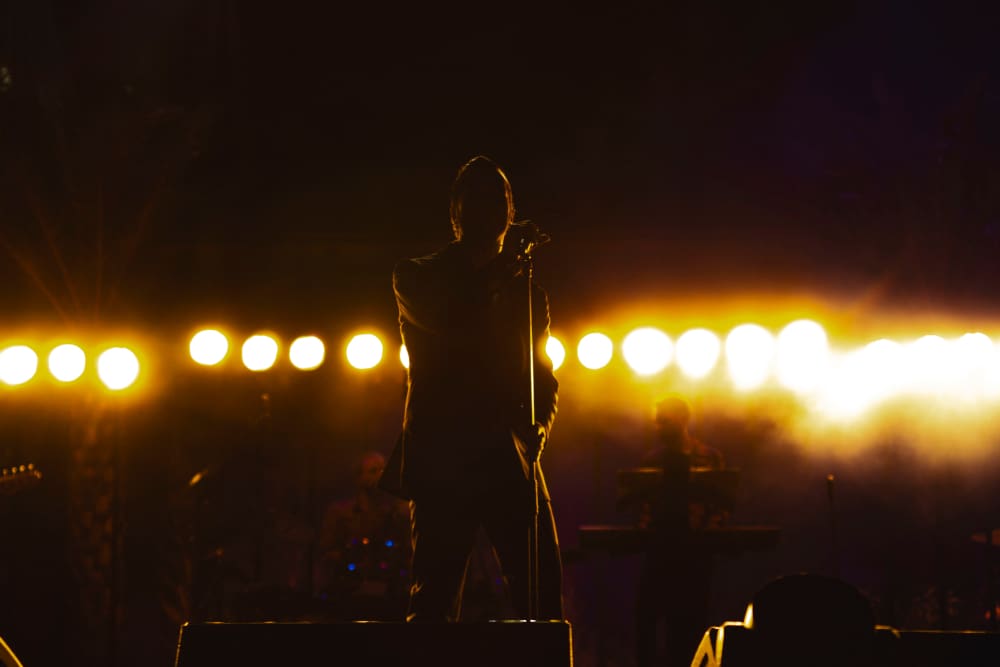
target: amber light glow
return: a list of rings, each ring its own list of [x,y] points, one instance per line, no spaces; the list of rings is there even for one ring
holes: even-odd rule
[[[273,367],[277,359],[278,353],[278,342],[269,335],[258,334],[250,337],[244,343],[241,350],[242,361],[245,367],[249,370],[256,372],[265,371]]]
[[[672,359],[674,350],[673,343],[667,334],[655,328],[649,327],[643,327],[630,332],[622,342],[622,354],[629,367],[639,375],[652,375],[666,368]]]
[[[826,332],[818,323],[810,320],[798,320],[786,326],[779,334],[777,341],[777,370],[779,382],[787,388],[797,392],[810,392],[821,386],[830,367],[830,352]]]
[[[721,343],[717,335],[707,329],[699,328],[690,330],[681,335],[677,342],[676,348],[677,362],[683,373],[691,379],[701,379],[710,373],[715,367],[719,359],[721,351]]]
[[[756,324],[746,324],[735,327],[728,335],[725,342],[726,362],[731,381],[738,390],[750,390],[758,387],[765,383],[770,375],[775,354],[776,344],[774,337],[769,331]]]
[[[86,367],[86,355],[80,347],[72,344],[62,344],[50,351],[47,360],[48,369],[52,376],[62,382],[72,382],[81,377]]]
[[[578,344],[577,355],[581,365],[591,370],[601,369],[609,363],[613,354],[613,344],[609,337],[601,333],[593,332],[584,336]]]
[[[206,329],[198,332],[192,337],[189,343],[189,354],[196,363],[207,366],[213,366],[222,362],[226,357],[229,351],[229,342],[225,335],[215,329]]]
[[[564,362],[566,353],[565,348],[561,341],[551,335],[546,342],[545,347],[545,352],[551,361],[554,370],[559,369]]]
[[[289,349],[289,357],[293,366],[301,370],[313,370],[320,367],[323,363],[325,358],[325,347],[322,341],[316,336],[303,336],[294,340]]]
[[[348,344],[346,351],[348,361],[352,367],[361,370],[365,370],[373,368],[381,362],[383,355],[383,345],[381,341],[376,335],[369,333],[363,333],[353,337]]]
[[[36,375],[38,364],[38,354],[28,346],[17,345],[4,349],[0,354],[0,381],[11,386],[21,385],[31,380]]]
[[[97,360],[97,375],[107,388],[116,391],[122,390],[132,386],[139,376],[140,366],[138,358],[132,350],[124,347],[113,347],[100,354]]]

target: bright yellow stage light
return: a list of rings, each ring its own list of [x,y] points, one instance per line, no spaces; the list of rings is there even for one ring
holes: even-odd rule
[[[399,352],[399,359],[401,364],[405,369],[409,369],[410,365],[410,361],[407,349],[405,345],[401,345]]]
[[[774,337],[769,331],[756,324],[745,324],[736,327],[728,334],[725,344],[725,352],[728,371],[735,388],[742,390],[749,390],[760,386],[766,381],[771,371],[776,345]]]
[[[715,366],[719,358],[721,349],[721,343],[717,335],[707,329],[700,328],[687,331],[679,337],[676,347],[677,363],[686,376],[692,379],[700,379],[707,375]]]
[[[0,354],[0,381],[12,386],[23,384],[32,379],[36,375],[38,364],[38,356],[31,348],[23,345],[18,345],[4,349]]]
[[[826,333],[819,324],[810,320],[798,320],[787,325],[779,334],[777,341],[777,350],[778,378],[782,385],[796,392],[809,392],[822,384],[830,367],[830,353]]]
[[[820,410],[832,418],[843,420],[858,417],[882,401],[892,396],[900,387],[905,361],[903,347],[898,343],[884,338],[868,344],[859,350],[840,359],[827,378],[819,403]]]
[[[564,345],[554,336],[550,336],[546,342],[545,347],[545,352],[551,361],[554,370],[559,369],[564,362],[566,353]]]
[[[943,394],[953,385],[956,373],[951,361],[951,347],[947,341],[938,335],[926,335],[909,344],[905,349],[906,362],[905,367],[906,372],[905,381],[907,390],[923,394]]]
[[[114,347],[103,352],[97,359],[97,372],[98,376],[107,388],[115,391],[124,389],[132,385],[138,377],[140,369],[139,361],[135,353],[125,347]]]
[[[578,344],[577,355],[580,362],[585,368],[595,370],[605,367],[610,361],[613,354],[613,343],[605,334],[595,332],[585,335]]]
[[[229,352],[229,342],[225,335],[216,330],[206,329],[198,332],[192,337],[189,343],[189,352],[192,359],[198,364],[209,366],[216,365],[222,362]]]
[[[48,355],[47,362],[49,370],[53,377],[62,382],[71,382],[82,376],[86,366],[86,355],[80,347],[72,344],[62,344],[53,349]]]
[[[301,370],[312,370],[318,368],[323,362],[325,358],[325,347],[322,341],[316,336],[304,336],[296,339],[291,345],[289,351],[289,355],[292,365]]]
[[[383,344],[377,336],[369,333],[355,335],[349,343],[346,351],[348,362],[355,368],[361,370],[371,369],[381,362],[383,354]]]
[[[273,367],[277,359],[278,353],[278,344],[276,340],[268,335],[259,334],[248,337],[242,346],[241,353],[243,364],[248,370],[256,372],[265,371]]]
[[[996,365],[997,355],[993,341],[985,334],[976,332],[963,335],[953,345],[952,353],[956,374],[957,385],[955,388],[960,398],[969,399],[981,398],[991,393],[991,374]]]
[[[622,354],[627,364],[639,375],[652,375],[664,369],[671,361],[673,354],[673,344],[669,336],[657,329],[650,327],[643,327],[630,332],[622,342]]]

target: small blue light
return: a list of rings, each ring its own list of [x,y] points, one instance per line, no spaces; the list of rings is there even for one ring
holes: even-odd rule
[[[347,569],[352,572],[356,570],[356,564],[354,563],[350,563],[347,565]]]
[[[385,541],[385,546],[390,548],[394,546],[394,544],[393,540],[390,539]]]

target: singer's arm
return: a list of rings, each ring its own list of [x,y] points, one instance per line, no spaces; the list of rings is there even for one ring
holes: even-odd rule
[[[546,435],[550,432],[557,412],[558,402],[558,382],[554,374],[552,363],[545,349],[550,333],[550,319],[547,293],[537,285],[533,285],[532,298],[533,338],[535,389],[535,422],[544,426]]]

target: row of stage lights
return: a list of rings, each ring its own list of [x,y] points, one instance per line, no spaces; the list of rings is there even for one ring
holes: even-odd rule
[[[950,341],[930,334],[907,344],[881,339],[853,352],[834,354],[822,325],[810,320],[798,320],[786,326],[776,335],[756,324],[737,325],[723,339],[709,329],[697,328],[686,331],[675,340],[656,327],[637,328],[624,337],[619,348],[621,359],[639,376],[655,376],[673,364],[690,380],[702,380],[724,365],[731,385],[739,390],[753,390],[773,380],[796,393],[823,395],[828,404],[847,405],[909,391],[939,393],[944,389],[974,396],[1000,397],[1000,363],[992,339],[981,333],[971,333]],[[127,347],[114,347],[101,351],[96,360],[96,375],[109,390],[123,390],[135,383],[141,373],[138,355]],[[39,353],[24,344],[0,350],[0,381],[10,386],[25,384],[39,375]],[[202,366],[220,366],[231,357],[231,339],[216,329],[203,329],[192,336],[187,347],[191,359]],[[280,344],[276,337],[258,333],[243,340],[239,356],[245,369],[257,372],[271,370],[279,361]],[[66,384],[82,377],[89,363],[82,347],[64,343],[51,350],[46,359],[50,376]],[[343,349],[347,362],[358,370],[374,369],[385,361],[385,343],[372,332],[354,335]],[[615,356],[615,345],[608,335],[592,331],[578,341],[575,358],[584,369],[597,370],[607,367]],[[304,371],[319,369],[326,360],[326,345],[317,335],[296,338],[286,350],[290,365]],[[556,370],[564,364],[567,354],[563,342],[551,336],[544,347]],[[399,347],[399,364],[410,367],[405,346]]]

